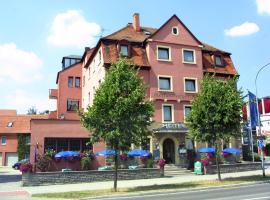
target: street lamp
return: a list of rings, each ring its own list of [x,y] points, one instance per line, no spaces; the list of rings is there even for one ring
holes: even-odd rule
[[[256,101],[258,116],[257,114],[258,118],[258,134],[261,138],[262,137],[261,130],[261,126],[260,115],[258,101],[257,83],[257,79],[260,72],[265,68],[270,65],[270,63],[265,64],[267,65],[262,66],[259,70],[256,75],[255,81],[256,97]],[[263,176],[265,177],[264,161],[264,151],[263,146],[261,150],[262,156],[262,168]]]

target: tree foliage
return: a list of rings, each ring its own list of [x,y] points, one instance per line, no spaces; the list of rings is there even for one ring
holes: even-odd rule
[[[202,142],[206,142],[215,146],[218,153],[219,151],[219,146],[222,140],[227,140],[232,137],[240,137],[241,119],[241,110],[243,105],[243,101],[241,97],[241,91],[237,90],[237,80],[236,78],[225,80],[221,80],[217,79],[213,76],[206,75],[201,83],[201,91],[192,103],[192,111],[188,116],[186,120],[189,128],[189,137],[197,141]],[[217,166],[218,168],[218,161]],[[220,172],[219,177],[220,179]]]
[[[30,150],[30,145],[28,144],[27,143],[26,137],[31,137],[28,135],[22,134],[18,134],[18,143],[17,147],[18,159],[21,160],[26,158],[24,157],[28,154],[29,156]]]
[[[104,80],[96,91],[93,105],[87,109],[85,113],[81,112],[81,122],[84,127],[91,131],[91,142],[94,143],[100,141],[104,141],[112,148],[116,150],[126,149],[131,143],[138,144],[150,133],[147,128],[150,124],[150,118],[153,114],[154,110],[152,102],[145,101],[145,86],[142,79],[138,76],[138,72],[134,66],[129,64],[123,59],[119,59],[116,63],[112,64],[106,75]],[[117,159],[115,163],[118,164]]]
[[[27,115],[36,115],[38,111],[37,110],[35,106],[30,107],[27,111]]]

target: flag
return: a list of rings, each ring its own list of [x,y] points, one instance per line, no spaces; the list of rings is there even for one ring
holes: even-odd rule
[[[256,129],[256,127],[258,123],[258,113],[256,101],[256,97],[253,93],[249,92],[248,91],[249,101],[250,117],[250,121],[251,127],[252,129]]]

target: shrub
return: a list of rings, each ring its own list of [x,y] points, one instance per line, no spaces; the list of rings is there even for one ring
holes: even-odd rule
[[[146,165],[147,168],[153,168],[154,166],[154,160],[152,159],[148,159]]]
[[[20,165],[20,171],[23,173],[32,172],[32,164],[28,162],[29,163],[24,163]]]
[[[52,159],[48,156],[44,155],[42,156],[38,156],[38,159],[36,165],[38,169],[42,172],[45,172],[49,170],[51,166],[52,163]]]
[[[163,159],[161,159],[157,161],[157,165],[158,164],[160,168],[162,168],[166,165],[166,161]]]
[[[52,149],[48,149],[47,151],[46,149],[45,155],[50,157],[53,158],[56,153],[56,151]]]
[[[121,161],[126,161],[128,158],[127,154],[122,154],[119,156]]]
[[[83,157],[81,160],[81,166],[82,170],[89,170],[90,169],[91,159],[90,157]]]

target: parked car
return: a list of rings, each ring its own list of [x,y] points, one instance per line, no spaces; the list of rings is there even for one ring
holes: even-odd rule
[[[28,163],[29,161],[29,159],[24,159],[22,160],[21,160],[16,163],[11,167],[15,169],[20,169],[21,164]]]

